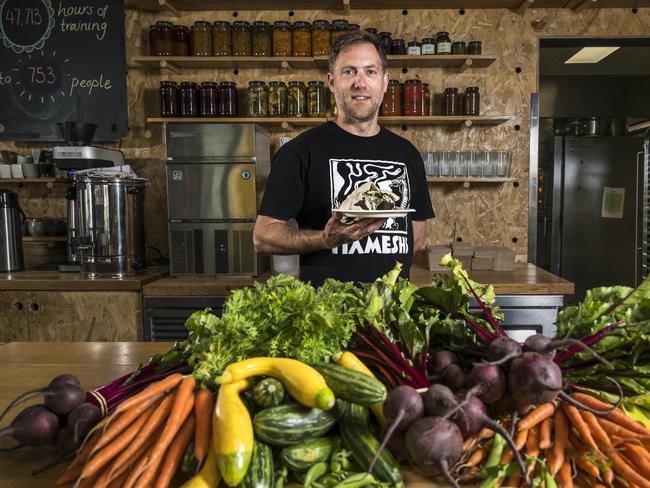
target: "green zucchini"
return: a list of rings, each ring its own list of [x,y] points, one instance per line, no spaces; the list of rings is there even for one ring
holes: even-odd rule
[[[355,408],[351,408],[347,410],[339,424],[339,430],[341,438],[345,447],[351,451],[353,459],[365,470],[368,468],[373,458],[379,447],[380,443],[371,433],[367,425],[367,416],[359,415],[359,410]],[[399,465],[390,452],[386,448],[379,457],[373,469],[372,474],[379,480],[399,487],[403,487],[403,478]]]
[[[255,440],[252,456],[248,469],[244,478],[239,486],[242,488],[273,488],[274,482],[274,475],[273,454],[270,446],[259,441]]]
[[[285,446],[297,444],[310,439],[322,436],[328,432],[336,423],[339,416],[337,407],[326,411],[314,408],[309,408],[296,403],[290,403],[264,409],[255,415],[253,421],[255,436],[268,444]]]
[[[261,408],[265,408],[279,405],[283,400],[285,393],[284,387],[280,381],[274,378],[266,378],[256,384],[252,391],[253,399],[257,406]]]
[[[309,440],[292,446],[288,446],[282,449],[280,456],[285,466],[295,472],[305,472],[314,464],[328,461],[333,453],[339,449],[341,442],[338,437],[323,437]]]
[[[337,397],[341,399],[350,401],[368,407],[382,402],[386,399],[387,393],[386,387],[377,379],[360,372],[343,367],[333,363],[317,363],[312,365],[325,379],[327,384]]]

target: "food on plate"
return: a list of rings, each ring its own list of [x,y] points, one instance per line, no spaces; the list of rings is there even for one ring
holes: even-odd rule
[[[345,210],[392,210],[396,208],[396,203],[400,198],[392,192],[383,190],[373,182],[366,182],[353,191],[340,205],[340,209]]]

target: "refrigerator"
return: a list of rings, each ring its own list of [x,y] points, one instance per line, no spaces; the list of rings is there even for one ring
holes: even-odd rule
[[[618,285],[637,286],[648,273],[648,208],[649,204],[648,169],[648,139],[642,136],[612,137],[563,137],[552,138],[540,143],[537,250],[538,264],[555,274],[575,283],[575,296],[566,298],[568,303],[583,299],[586,290],[599,286]]]

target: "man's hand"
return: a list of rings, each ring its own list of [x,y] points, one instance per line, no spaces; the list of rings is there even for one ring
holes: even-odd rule
[[[326,248],[330,249],[343,244],[359,240],[372,234],[382,226],[386,219],[363,219],[351,224],[345,224],[340,221],[344,217],[338,213],[334,213],[328,221],[325,226],[323,233],[324,244]]]

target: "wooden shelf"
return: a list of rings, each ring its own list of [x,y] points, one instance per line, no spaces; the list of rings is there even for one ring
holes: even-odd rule
[[[41,178],[18,178],[0,179],[0,185],[5,184],[40,184],[44,185],[48,188],[53,188],[57,184],[70,184],[73,180],[69,178],[50,178],[45,177]]]
[[[131,59],[131,64],[151,69],[167,70],[176,73],[180,73],[185,69],[225,69],[248,68],[286,69],[328,69],[328,56],[306,57],[285,57],[219,56],[204,57],[200,56],[136,56]],[[437,68],[455,68],[463,70],[470,67],[483,68],[488,66],[495,62],[497,56],[481,55],[423,55],[419,56],[397,55],[388,55],[389,67],[397,68],[410,67]]]
[[[510,116],[494,116],[486,115],[484,116],[415,116],[409,117],[403,116],[379,117],[379,123],[385,125],[437,125],[463,127],[480,126],[492,126],[501,124],[510,120]],[[249,123],[271,126],[281,126],[285,128],[292,126],[315,126],[333,118],[294,118],[262,117],[258,118],[246,117],[229,118],[225,117],[213,118],[169,118],[151,117],[147,119],[147,123],[157,124],[162,123]]]
[[[482,185],[489,184],[501,184],[511,182],[516,182],[518,178],[508,177],[503,177],[465,178],[443,177],[435,177],[427,176],[427,182],[430,184],[450,184],[461,185],[465,188],[469,188],[473,184],[478,184]]]
[[[64,242],[67,240],[67,236],[23,236],[22,239],[26,242]]]

